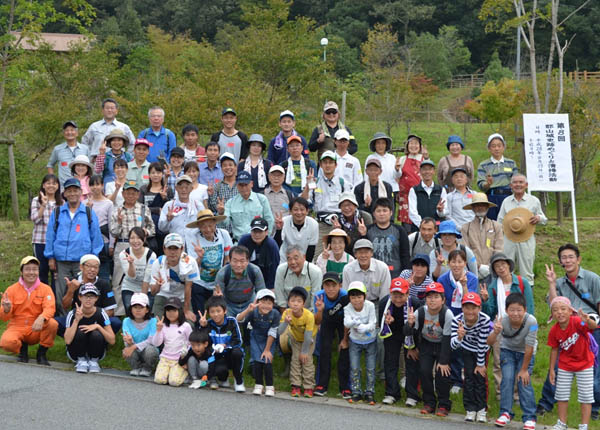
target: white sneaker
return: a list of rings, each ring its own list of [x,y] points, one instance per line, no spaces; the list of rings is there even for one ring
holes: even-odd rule
[[[90,359],[88,363],[89,365],[89,373],[99,373],[101,372],[101,368],[99,364],[97,359]]]
[[[482,423],[487,423],[487,412],[485,408],[480,410],[476,412],[476,418],[477,422]]]
[[[275,394],[275,390],[274,386],[266,386],[265,389],[265,396],[269,397],[273,397]]]
[[[506,412],[502,414],[495,420],[495,425],[498,427],[503,427],[510,423],[511,419],[510,415]]]
[[[88,373],[89,369],[89,365],[87,359],[83,358],[79,358],[76,364],[75,363],[75,368],[76,372],[81,373]]]
[[[243,382],[240,384],[234,383],[234,386],[235,392],[240,393],[245,393],[246,390],[244,385]],[[262,392],[262,388],[261,386],[261,390]]]
[[[218,381],[218,383],[219,387],[224,388],[230,388],[231,386],[228,379],[224,380],[226,381]]]
[[[529,420],[524,423],[523,430],[535,430],[536,426],[536,421],[534,420]]]
[[[562,422],[560,419],[558,419],[556,424],[554,425],[553,430],[567,430],[567,424]]]
[[[453,386],[450,391],[450,394],[459,394],[461,390],[461,387],[459,386]]]
[[[389,395],[387,395],[383,398],[382,403],[388,405],[392,405],[396,400],[393,396]]]
[[[579,430],[588,430],[588,424],[579,424],[578,429]]]
[[[151,370],[145,368],[141,368],[139,372],[139,376],[142,377],[147,377],[151,376],[152,373]]]
[[[263,387],[264,386],[260,385],[256,384],[254,387],[252,394],[260,396],[261,394],[262,396]],[[237,391],[237,388],[236,389]]]
[[[202,385],[202,381],[199,379],[195,379],[189,386],[190,389],[199,389]]]
[[[417,400],[411,398],[407,398],[405,402],[405,406],[410,407],[415,407],[417,404]]]
[[[464,420],[467,422],[474,422],[477,414],[476,411],[467,411]]]
[[[219,387],[219,385],[216,380],[211,380],[209,384],[211,390],[217,390]]]
[[[139,368],[135,368],[137,369],[133,369],[129,372],[130,376],[134,376],[135,377],[140,376],[140,373],[141,369]]]
[[[402,377],[401,381],[400,379],[400,384],[403,389],[405,389],[406,383],[406,377]]]

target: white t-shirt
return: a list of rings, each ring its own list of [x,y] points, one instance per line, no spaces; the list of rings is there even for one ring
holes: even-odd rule
[[[342,157],[336,152],[337,163],[335,172],[335,176],[341,177],[344,179],[346,191],[352,191],[354,187],[363,181],[363,179],[360,162],[357,158],[347,153]]]
[[[299,231],[293,224],[293,217],[289,215],[283,218],[282,239],[282,243],[280,249],[280,258],[282,263],[287,262],[286,253],[288,246],[295,245],[300,246],[303,250],[305,254],[307,249],[310,245],[316,245],[319,239],[319,228],[318,223],[313,217],[306,216],[304,224]]]
[[[151,274],[152,284],[160,276],[165,281],[156,295],[167,298],[176,297],[183,301],[184,297],[185,283],[188,281],[197,282],[199,279],[199,270],[195,259],[184,253],[183,253],[177,266],[171,267],[167,267],[167,259],[165,255],[158,257],[152,264]]]
[[[119,259],[124,275],[123,279],[121,283],[122,290],[132,291],[132,292],[137,293],[141,292],[143,282],[147,282],[150,283],[151,279],[151,271],[152,265],[156,259],[156,254],[148,248],[145,248],[144,252],[138,260],[128,247],[119,254]],[[132,278],[128,276],[129,264],[125,255],[126,251],[130,251],[130,255],[134,257],[135,277]]]
[[[218,272],[223,266],[223,259],[228,256],[230,250],[233,245],[231,238],[227,230],[217,228],[214,239],[210,241],[204,238],[200,233],[199,229],[194,228],[192,229],[187,229],[185,238],[186,248],[190,257],[197,259],[197,254],[194,249],[194,245],[200,245],[204,250],[204,255],[199,267],[200,273],[200,279],[197,283],[208,289],[214,289],[216,277]]]
[[[115,183],[116,182],[112,181],[105,184],[105,195],[109,198],[114,193],[116,186],[115,188]],[[123,203],[124,203],[124,199],[122,195],[123,188],[122,186],[119,190],[114,202],[114,207],[117,208],[122,207]]]
[[[185,162],[192,161],[197,161],[196,158],[196,150],[191,150],[184,147],[184,158]]]

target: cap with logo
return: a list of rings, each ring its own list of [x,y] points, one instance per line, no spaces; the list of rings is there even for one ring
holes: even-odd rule
[[[265,219],[261,217],[257,217],[252,220],[250,224],[250,230],[257,230],[264,231],[268,229],[268,223]]]
[[[395,292],[399,292],[403,294],[404,294],[408,293],[409,289],[409,284],[407,280],[403,278],[397,277],[399,278],[395,278],[391,281],[390,292],[390,293]]]
[[[462,305],[469,303],[473,304],[477,306],[481,306],[481,299],[478,293],[470,292],[466,294],[465,294],[462,299]]]
[[[100,296],[100,292],[98,288],[92,283],[85,283],[80,287],[79,292],[79,296],[83,296],[87,294],[93,294],[97,296]]]
[[[236,180],[236,184],[248,184],[253,181],[252,180],[252,175],[248,172],[244,170],[243,170],[238,173]]]
[[[182,238],[179,234],[175,233],[170,233],[165,237],[164,242],[164,247],[168,248],[174,246],[180,248],[184,247],[184,242]]]

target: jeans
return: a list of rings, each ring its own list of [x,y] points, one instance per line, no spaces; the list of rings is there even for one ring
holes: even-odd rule
[[[522,366],[524,357],[524,353],[514,351],[503,348],[500,351],[500,365],[502,370],[500,410],[500,415],[507,412],[511,417],[515,417],[512,411],[513,403],[513,392],[515,380]],[[525,386],[519,380],[518,385],[519,400],[522,413],[522,421],[525,422],[529,420],[536,420],[536,413],[535,394],[531,382]],[[528,367],[528,372],[531,377],[534,365],[535,356],[532,357]]]
[[[538,407],[543,407],[546,411],[551,411],[555,402],[554,396],[555,392],[555,385],[552,385],[549,380],[549,376],[548,375],[543,385],[542,396],[538,403]],[[592,406],[592,413],[598,413],[600,409],[600,366],[594,366],[594,395],[595,401]],[[600,343],[600,328],[593,331],[593,335],[597,343]],[[556,374],[558,369],[558,357],[555,369]],[[560,350],[559,355],[560,357]]]
[[[368,344],[359,344],[350,340],[349,345],[349,354],[351,373],[351,389],[353,394],[363,394],[361,388],[361,379],[362,375],[361,368],[361,353],[365,351],[366,375],[366,387],[364,394],[374,394],[375,382],[375,373],[377,353],[377,341],[374,341]]]

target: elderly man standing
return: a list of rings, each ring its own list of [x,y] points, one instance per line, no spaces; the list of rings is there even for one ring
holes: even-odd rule
[[[18,354],[18,362],[28,362],[28,346],[39,343],[36,359],[37,364],[50,365],[46,357],[47,350],[53,346],[58,327],[58,323],[53,318],[55,311],[55,298],[51,288],[47,285],[40,282],[39,277],[39,262],[34,256],[27,256],[20,261],[21,278],[18,282],[8,287],[2,296],[1,302],[0,319],[4,321],[9,321],[8,326],[0,339],[0,348]]]
[[[299,286],[306,290],[308,296],[305,302],[305,307],[312,309],[315,294],[322,289],[322,280],[323,274],[317,265],[306,261],[306,257],[301,247],[295,245],[287,247],[286,254],[287,262],[280,264],[277,269],[275,280],[275,291],[276,299],[275,304],[282,311],[288,307],[287,301],[289,292],[295,287]]]
[[[146,160],[150,163],[158,161],[161,159],[169,163],[171,150],[177,146],[177,143],[175,135],[172,131],[164,127],[165,112],[160,106],[154,106],[148,110],[148,117],[150,122],[150,126],[139,133],[138,138],[146,139],[151,144],[149,153]]]
[[[47,172],[50,174],[54,174],[54,166],[58,164],[58,177],[61,186],[64,186],[65,181],[73,176],[69,167],[70,162],[74,160],[79,155],[89,155],[89,151],[87,147],[77,141],[78,133],[78,129],[77,124],[73,121],[68,121],[63,124],[63,135],[66,141],[54,147],[47,165]]]
[[[61,206],[56,208],[50,216],[46,233],[46,243],[44,255],[49,261],[50,270],[57,272],[56,291],[56,313],[63,316],[64,310],[61,303],[67,287],[65,277],[74,278],[79,271],[79,261],[81,257],[87,254],[99,255],[104,246],[104,243],[96,214],[80,200],[82,192],[79,180],[75,178],[69,178],[64,185],[64,195],[66,202]]]
[[[470,222],[463,225],[461,229],[462,239],[463,244],[471,249],[476,256],[480,281],[485,278],[490,274],[490,260],[493,254],[502,252],[504,248],[504,242],[502,224],[487,217],[488,208],[497,206],[493,203],[488,201],[486,193],[475,193],[472,198],[472,202],[464,206],[463,209],[473,211],[475,218]]]
[[[502,203],[498,216],[498,222],[502,223],[504,232],[504,253],[518,265],[520,274],[526,277],[532,287],[534,286],[534,276],[533,269],[536,243],[534,233],[536,224],[546,225],[548,219],[543,212],[538,198],[526,192],[528,184],[526,176],[522,174],[514,174],[511,179],[510,186],[513,194],[507,197]]]
[[[253,192],[252,189],[253,183],[251,174],[245,171],[238,172],[236,184],[239,193],[230,199],[225,203],[224,214],[227,218],[226,222],[232,235],[233,240],[237,242],[242,236],[250,231],[250,225],[252,220],[257,217],[261,217],[265,219],[269,226],[269,232],[272,232],[274,228],[274,219],[268,199],[262,194]]]
[[[107,98],[102,101],[102,119],[91,124],[82,138],[82,144],[87,145],[91,161],[99,154],[99,149],[104,141],[106,136],[110,134],[113,130],[117,129],[121,130],[128,140],[128,148],[124,148],[128,152],[132,152],[135,138],[129,126],[126,124],[117,120],[116,117],[118,113],[118,103],[113,98]]]

